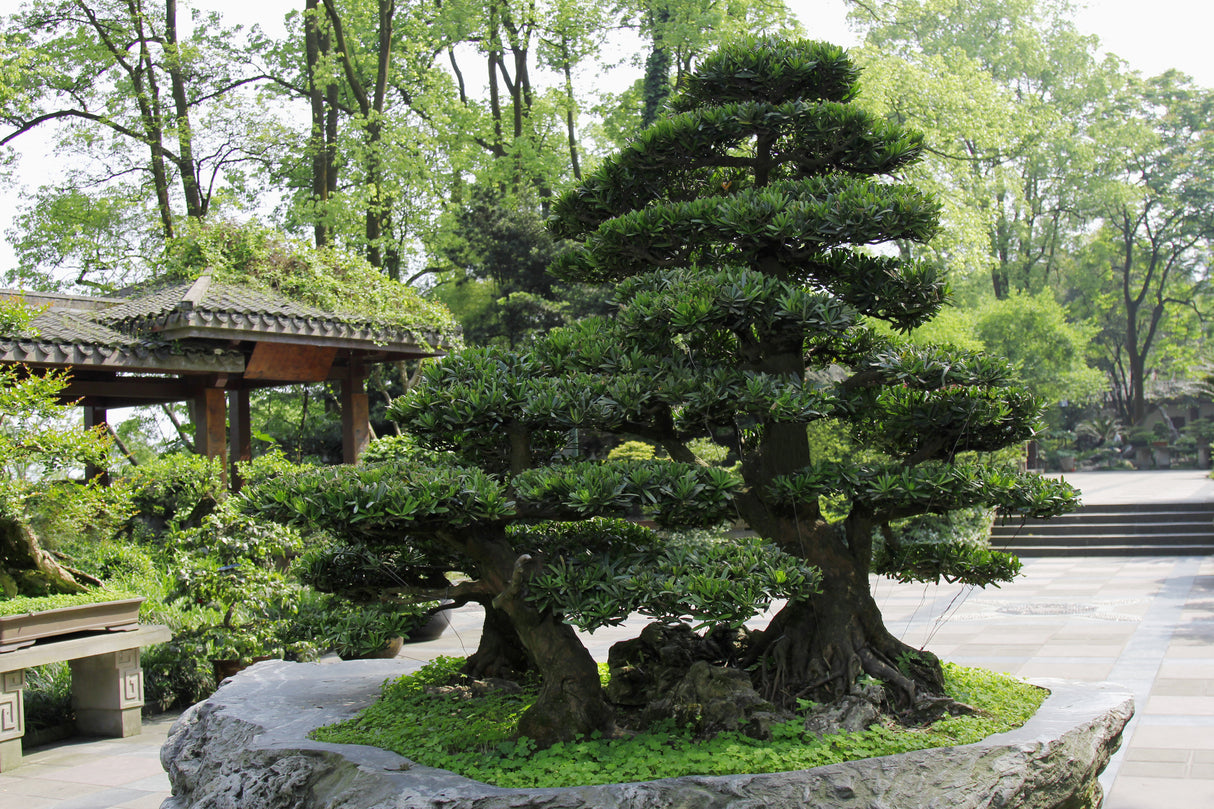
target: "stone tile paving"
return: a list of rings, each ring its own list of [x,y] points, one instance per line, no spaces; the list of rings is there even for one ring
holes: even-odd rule
[[[958,586],[922,587],[877,585],[876,590],[889,626],[914,645],[923,645],[956,662],[987,667],[1027,677],[1061,677],[1080,680],[1107,680],[1124,685],[1134,694],[1139,712],[1127,730],[1125,742],[1103,778],[1107,796],[1105,809],[1148,809],[1214,806],[1214,582],[1214,557],[1179,557],[1151,559],[1027,559],[1025,576],[1013,585],[983,590]],[[977,623],[980,632],[966,630]]]
[[[1121,683],[1135,695],[1139,711],[1126,733],[1126,742],[1104,776],[1107,809],[1149,809],[1214,806],[1214,557],[1176,557],[1172,558],[1026,559],[1024,576],[1010,586],[983,589],[954,585],[905,585],[874,579],[874,592],[891,629],[909,643],[931,649],[947,659],[967,665],[979,665],[1027,677],[1049,677]],[[27,753],[23,767],[0,775],[0,805],[32,809],[143,809],[156,806],[168,793],[167,778],[159,771],[158,751],[173,717],[160,717],[145,723],[144,735],[123,740],[72,740]],[[416,665],[439,654],[462,655],[473,651],[479,638],[480,611],[466,608],[455,615],[450,629],[437,641],[405,647],[400,660]],[[610,645],[639,631],[639,622],[585,637],[595,657],[603,660]]]
[[[72,739],[25,752],[22,766],[0,775],[0,806],[17,809],[156,809],[170,793],[168,779],[159,763],[159,750],[176,715],[164,715],[144,721],[142,735],[123,739]]]

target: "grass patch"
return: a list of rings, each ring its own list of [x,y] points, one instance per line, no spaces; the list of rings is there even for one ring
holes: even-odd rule
[[[395,751],[417,763],[449,770],[481,782],[509,788],[562,787],[647,780],[693,774],[712,775],[778,772],[935,747],[974,743],[992,734],[1018,728],[1039,708],[1046,692],[1014,678],[980,669],[944,665],[948,694],[980,710],[978,715],[946,718],[927,727],[911,729],[879,725],[862,732],[834,734],[820,738],[805,734],[800,719],[776,727],[772,741],[760,741],[735,733],[724,733],[708,740],[697,740],[688,731],[667,724],[624,740],[593,738],[537,750],[529,740],[512,737],[519,717],[534,698],[534,690],[469,699],[424,693],[425,686],[447,683],[458,672],[462,659],[439,658],[414,674],[386,683],[381,699],[350,720],[314,731],[311,737],[319,741],[371,745]]]

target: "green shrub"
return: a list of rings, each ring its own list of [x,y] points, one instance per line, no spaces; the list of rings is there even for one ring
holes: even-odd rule
[[[953,511],[942,515],[926,514],[891,523],[889,538],[880,532],[875,537],[872,572],[892,577],[901,582],[917,581],[938,583],[942,580],[983,585],[987,583],[1011,581],[1021,570],[1021,562],[1014,555],[991,549],[989,542],[994,512],[987,508],[973,507]]]
[[[24,713],[27,736],[35,735],[39,731],[74,721],[75,716],[72,704],[71,673],[68,662],[58,662],[25,669]]]
[[[696,456],[700,460],[713,466],[723,466],[730,452],[728,448],[720,445],[707,438],[700,438],[689,441],[687,446]]]
[[[665,451],[643,441],[628,440],[611,449],[606,458],[610,461],[644,461],[667,458]],[[723,466],[730,450],[706,438],[698,438],[688,442],[687,446],[699,460],[711,465]]]
[[[130,488],[132,504],[136,512],[126,525],[133,538],[143,541],[160,541],[168,532],[198,525],[226,495],[221,464],[218,460],[194,454],[169,454],[143,465],[130,468],[118,484]]]
[[[370,657],[382,652],[391,640],[397,637],[406,637],[427,621],[433,602],[361,604],[353,604],[341,598],[312,594],[303,600],[292,627],[287,630],[287,637],[307,641],[315,645],[318,651],[334,653],[344,659],[352,659]]]
[[[63,480],[46,482],[34,490],[25,503],[27,521],[45,548],[62,550],[67,546],[103,541],[109,538],[132,517],[135,509],[130,490],[122,486],[105,487],[93,482],[86,484]]]
[[[284,475],[299,472],[301,464],[292,460],[279,448],[275,447],[269,451],[250,460],[238,464],[238,471],[246,486],[254,486],[265,481]]]
[[[623,442],[611,450],[607,457],[609,461],[625,460],[636,461],[642,461],[653,460],[656,456],[656,448],[652,445],[645,442],[632,440]]]
[[[891,528],[898,536],[900,542],[910,544],[937,544],[942,543],[977,546],[986,545],[989,541],[994,514],[993,510],[980,507],[953,510],[946,514],[925,514],[892,523]]]
[[[186,707],[207,698],[215,690],[216,684],[207,648],[192,634],[185,633],[180,637],[176,636],[168,642],[149,647],[142,652],[141,663],[144,672],[145,714],[152,714]]]
[[[396,461],[406,458],[416,451],[416,443],[412,436],[403,434],[399,435],[382,437],[371,441],[359,458],[359,463],[368,465]]]
[[[95,541],[80,538],[61,543],[56,549],[63,554],[73,568],[102,580],[109,586],[137,593],[151,599],[163,598],[167,591],[165,576],[166,556],[153,550],[120,539],[108,538]]]

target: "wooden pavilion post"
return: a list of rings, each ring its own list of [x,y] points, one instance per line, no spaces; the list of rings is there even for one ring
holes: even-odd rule
[[[85,404],[84,409],[84,426],[87,431],[107,424],[107,410],[104,406],[90,405]],[[102,485],[109,485],[108,469],[88,462],[85,467],[84,474],[87,481],[98,479]]]
[[[342,429],[343,441],[343,463],[354,464],[368,444],[370,439],[369,405],[364,383],[365,377],[365,366],[359,358],[352,357],[345,376],[341,380]]]
[[[201,389],[194,402],[193,415],[195,430],[195,449],[197,453],[213,459],[218,459],[221,467],[223,482],[226,488],[228,481],[227,456],[227,411],[223,386],[208,386]]]
[[[230,473],[231,489],[238,492],[243,482],[238,472],[237,463],[250,461],[252,457],[251,436],[251,417],[250,394],[248,388],[240,388],[228,392],[228,410],[231,466]]]

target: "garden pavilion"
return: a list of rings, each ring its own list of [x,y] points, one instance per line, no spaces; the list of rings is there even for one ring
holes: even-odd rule
[[[412,330],[361,316],[322,311],[266,291],[215,281],[207,274],[195,280],[134,290],[124,297],[97,297],[0,290],[0,297],[15,298],[40,311],[26,336],[0,336],[0,364],[23,366],[33,372],[57,369],[70,371],[70,381],[61,399],[84,407],[86,428],[106,423],[108,410],[141,405],[189,402],[197,452],[227,462],[251,459],[250,392],[255,389],[302,383],[334,382],[340,389],[344,462],[354,463],[371,438],[365,381],[369,365],[442,355],[449,346],[437,328]]]

